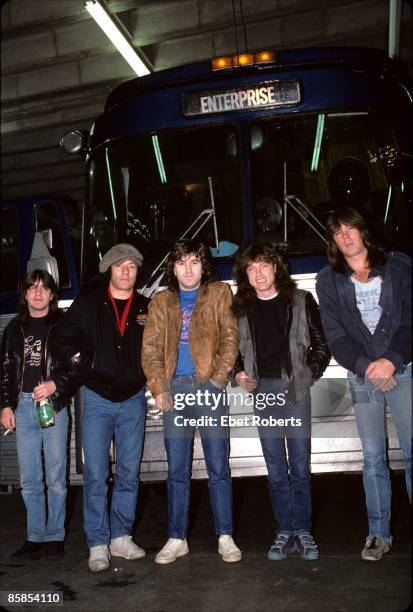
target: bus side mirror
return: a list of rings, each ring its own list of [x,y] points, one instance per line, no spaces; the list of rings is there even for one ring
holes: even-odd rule
[[[72,155],[79,154],[81,155],[87,153],[87,136],[85,131],[79,130],[73,130],[65,133],[60,140],[59,145],[66,154]]]
[[[52,248],[52,230],[36,231],[33,243],[32,252],[29,260],[27,264],[27,274],[37,269],[47,270],[52,276],[55,281],[57,286],[59,286],[59,277],[58,266],[56,258],[50,254],[49,248]]]

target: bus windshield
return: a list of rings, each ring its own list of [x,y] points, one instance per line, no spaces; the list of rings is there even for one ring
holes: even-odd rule
[[[348,206],[358,208],[367,219],[386,248],[401,248],[407,240],[408,194],[405,188],[406,176],[399,159],[402,155],[390,125],[378,114],[366,111],[316,113],[281,116],[252,117],[240,127],[230,123],[131,135],[101,146],[95,150],[88,164],[89,177],[84,256],[81,280],[87,280],[97,273],[100,258],[114,243],[128,241],[143,252],[145,264],[141,280],[146,283],[149,273],[159,265],[175,241],[182,237],[197,237],[210,247],[215,257],[233,256],[249,234],[254,241],[275,243],[286,255],[325,255],[324,227],[327,215],[337,207]],[[241,160],[239,137],[241,129],[251,148],[241,150],[249,158]],[[217,227],[209,213],[214,203]],[[242,205],[242,192],[247,201]]]
[[[127,241],[135,245],[143,253],[146,266],[153,269],[161,261],[172,245],[195,222],[194,228],[185,237],[197,237],[213,248],[220,247],[216,256],[233,255],[241,243],[241,201],[240,174],[238,160],[238,136],[233,126],[221,125],[175,131],[130,136],[100,148],[89,162],[89,187],[87,213],[86,253],[87,257],[83,265],[83,280],[88,279],[97,272],[99,258],[116,242]],[[216,213],[216,233],[212,218],[202,212],[211,208],[213,199]],[[203,227],[196,233],[205,220]]]
[[[306,210],[310,210],[323,225],[329,212],[341,206],[349,206],[361,209],[370,216],[377,231],[384,227],[388,243],[394,241],[399,222],[397,198],[403,197],[402,193],[397,194],[397,185],[391,186],[391,174],[397,153],[397,146],[391,130],[383,121],[372,117],[366,112],[346,113],[334,112],[325,114],[263,119],[256,122],[251,130],[251,191],[256,241],[272,241],[283,246],[288,253],[309,253],[326,252],[323,240],[309,226],[305,219],[311,219]],[[291,201],[295,208],[285,203],[284,195],[297,197]]]

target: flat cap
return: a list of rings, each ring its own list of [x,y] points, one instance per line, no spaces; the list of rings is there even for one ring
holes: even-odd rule
[[[102,273],[106,272],[111,266],[126,260],[131,260],[135,262],[137,266],[141,266],[143,261],[143,256],[135,247],[127,243],[121,243],[112,247],[103,257],[99,264],[99,271]]]

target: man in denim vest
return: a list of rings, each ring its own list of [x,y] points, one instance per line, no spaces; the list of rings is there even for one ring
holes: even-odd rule
[[[411,441],[412,433],[411,358],[411,260],[406,254],[395,252],[385,254],[376,244],[364,219],[356,209],[344,208],[331,213],[327,221],[329,266],[318,273],[316,286],[324,330],[332,353],[337,362],[348,370],[348,376],[353,399],[357,426],[363,449],[363,477],[368,517],[369,533],[361,555],[364,561],[379,561],[390,549],[392,538],[390,532],[391,488],[386,453],[385,424],[385,404],[391,410],[405,464],[407,491],[411,500]]]

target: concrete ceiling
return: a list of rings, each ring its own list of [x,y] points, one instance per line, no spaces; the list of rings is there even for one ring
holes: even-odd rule
[[[2,198],[7,199],[39,194],[69,195],[80,203],[83,196],[83,165],[79,158],[66,157],[58,148],[59,137],[70,128],[88,129],[94,118],[102,112],[105,99],[117,84],[134,76],[133,72],[86,11],[82,0],[10,0],[1,8],[2,26],[1,122],[2,144],[1,168]],[[108,10],[118,16],[131,35],[133,44],[145,54],[156,70],[235,52],[244,47],[244,33],[248,49],[338,45],[371,46],[386,49],[388,36],[388,1],[382,0],[107,0]],[[412,24],[411,3],[398,0],[404,4],[401,37],[401,55],[410,67],[412,54]],[[241,24],[241,9],[246,27]],[[234,9],[237,24],[234,28]]]

